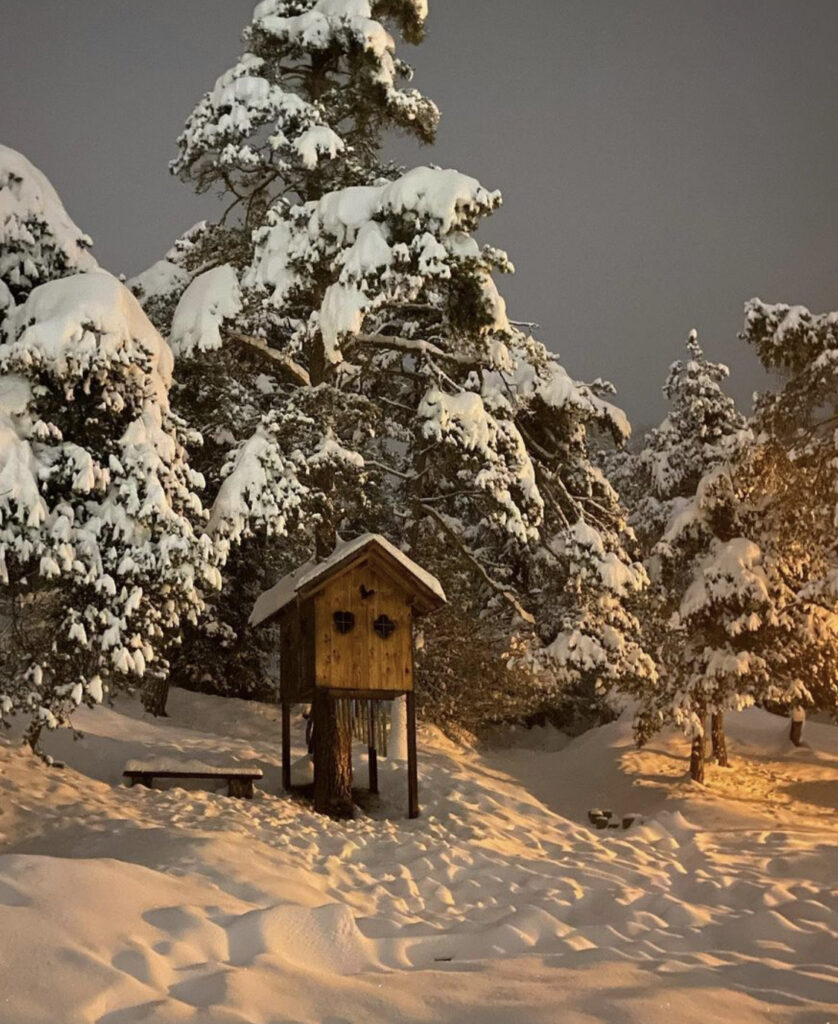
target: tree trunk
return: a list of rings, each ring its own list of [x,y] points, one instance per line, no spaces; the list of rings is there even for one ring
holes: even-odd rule
[[[690,775],[692,780],[703,784],[705,777],[706,739],[706,709],[702,706],[699,710],[698,714],[702,727],[701,732],[693,738],[691,749],[690,764]]]
[[[321,691],[316,691],[313,708],[314,720],[314,808],[316,812],[340,819],[352,818],[354,814],[352,795],[351,731],[340,728],[337,715],[337,702]]]
[[[167,717],[166,709],[169,690],[169,680],[168,676],[149,677],[143,685],[141,696],[141,702],[145,710],[156,717]]]
[[[712,755],[717,764],[723,767],[729,767],[724,728],[724,719],[723,712],[717,711],[712,714],[711,721]]]
[[[802,745],[803,726],[805,721],[805,709],[796,707],[792,710],[789,736],[792,743],[796,746]]]

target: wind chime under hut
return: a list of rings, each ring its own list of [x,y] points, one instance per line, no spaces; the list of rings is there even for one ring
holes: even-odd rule
[[[368,746],[370,790],[378,792],[377,754],[386,755],[386,717],[381,704],[406,695],[409,817],[419,814],[417,771],[413,621],[445,604],[445,595],[438,581],[380,535],[367,534],[338,546],[330,557],[319,563],[307,563],[260,596],[249,619],[253,626],[277,621],[280,635],[280,700],[282,711],[282,772],[284,789],[291,789],[290,712],[292,704],[311,703],[314,721],[315,810],[326,811],[318,805],[318,761],[325,763],[324,739],[317,727],[318,711],[326,701],[337,701],[336,717],[348,746],[352,736]]]

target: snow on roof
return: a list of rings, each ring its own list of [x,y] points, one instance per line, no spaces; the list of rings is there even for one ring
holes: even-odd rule
[[[446,601],[444,590],[438,579],[420,566],[380,534],[365,533],[350,541],[339,541],[331,555],[319,563],[308,562],[283,578],[272,588],[259,596],[249,620],[251,625],[258,625],[278,612],[293,600],[299,592],[308,588],[327,576],[338,566],[370,545],[375,544],[401,565],[403,569],[442,602]]]
[[[309,561],[284,577],[273,587],[261,594],[257,599],[249,620],[250,625],[259,625],[288,604],[295,598],[299,582],[302,576],[315,567],[315,563]]]

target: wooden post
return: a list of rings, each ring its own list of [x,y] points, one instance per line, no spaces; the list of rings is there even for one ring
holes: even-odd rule
[[[376,702],[371,699],[368,702],[368,723],[370,743],[368,747],[368,759],[369,789],[371,793],[378,794],[379,790],[376,742]]]
[[[282,783],[284,791],[289,792],[291,788],[291,762],[290,739],[290,707],[288,702],[283,698],[281,704],[282,726],[282,749],[281,753],[282,761]]]
[[[417,758],[415,694],[412,690],[406,694],[408,765],[408,776],[409,818],[413,819],[419,816],[418,787]]]

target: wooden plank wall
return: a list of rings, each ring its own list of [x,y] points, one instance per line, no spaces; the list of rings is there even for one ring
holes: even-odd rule
[[[413,687],[412,654],[412,610],[410,606],[410,591],[391,569],[373,556],[368,557],[327,582],[314,598],[316,626],[316,686],[334,689],[365,689],[406,692]],[[335,627],[333,616],[335,611],[351,611],[355,616],[355,627],[349,634],[340,634]],[[383,639],[373,630],[373,623],[383,613],[395,623],[396,629],[389,638]],[[373,595],[362,598],[361,586]]]

